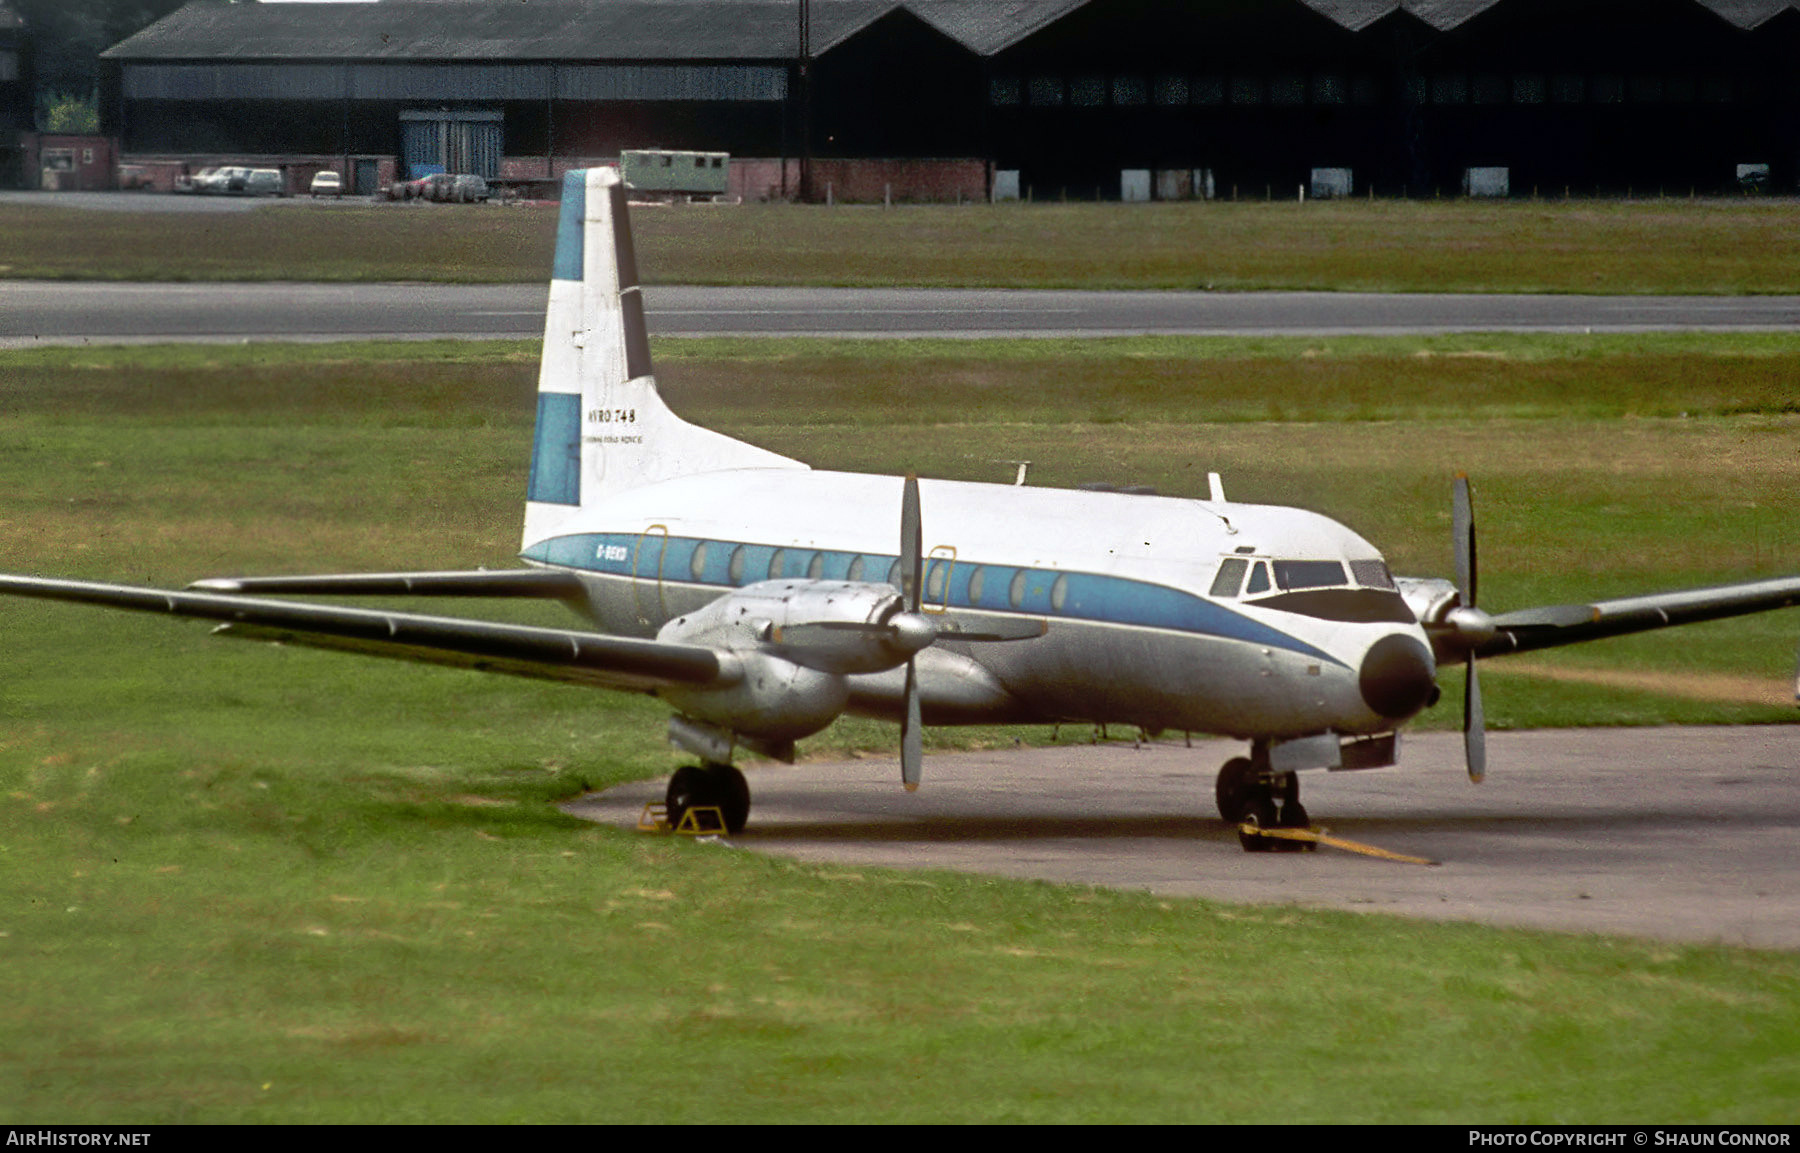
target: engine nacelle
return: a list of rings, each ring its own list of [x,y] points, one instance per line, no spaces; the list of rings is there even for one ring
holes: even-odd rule
[[[669,621],[657,635],[660,640],[766,653],[819,672],[843,675],[883,671],[900,665],[921,646],[918,638],[901,638],[891,624],[904,606],[899,593],[886,584],[809,580],[763,581],[722,596],[694,613]]]
[[[658,632],[658,640],[726,649],[737,657],[740,673],[730,685],[705,689],[667,688],[658,694],[689,716],[741,735],[777,741],[798,739],[823,729],[844,710],[848,701],[848,674],[891,668],[907,659],[882,642],[883,625],[903,607],[899,593],[885,584],[807,580],[775,580],[756,583],[722,596],[695,612],[671,620]],[[800,642],[779,640],[784,627],[807,625]]]
[[[1394,582],[1406,603],[1420,623],[1427,626],[1443,624],[1449,613],[1461,604],[1460,594],[1452,582],[1439,578],[1394,577]]]
[[[772,741],[793,741],[822,730],[843,712],[848,702],[848,681],[844,676],[806,668],[770,653],[746,652],[739,657],[741,676],[729,686],[704,689],[668,687],[657,694],[687,715],[736,734]]]

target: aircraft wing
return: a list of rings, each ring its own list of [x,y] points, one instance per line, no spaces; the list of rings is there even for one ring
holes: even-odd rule
[[[538,598],[580,600],[584,594],[579,578],[566,571],[539,569],[486,570],[220,578],[203,579],[188,586],[190,590],[220,593],[256,593],[333,595],[394,595],[471,597]]]
[[[1484,658],[1530,651],[1679,625],[1749,614],[1800,605],[1800,576],[1578,604],[1539,607],[1494,615],[1495,636],[1473,648],[1474,656]]]
[[[611,636],[590,632],[272,600],[210,592],[182,591],[0,574],[0,593],[221,621],[218,635],[273,641],[624,690],[647,691],[672,685],[708,686],[731,683],[739,675],[734,657],[711,648]]]

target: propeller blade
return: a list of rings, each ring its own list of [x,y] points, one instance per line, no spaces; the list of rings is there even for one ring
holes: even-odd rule
[[[1484,781],[1486,768],[1485,715],[1474,648],[1494,634],[1493,620],[1477,608],[1478,576],[1476,537],[1469,477],[1458,473],[1453,487],[1453,546],[1456,578],[1461,604],[1451,615],[1453,623],[1468,642],[1464,699],[1464,737],[1466,766],[1471,783]]]
[[[1477,573],[1475,532],[1469,479],[1466,474],[1457,474],[1453,492],[1453,540],[1456,581],[1464,606],[1472,608],[1477,606]]]
[[[915,613],[920,611],[922,600],[922,529],[918,483],[916,475],[908,474],[905,479],[903,494],[900,561],[901,571],[901,590],[905,611]]]
[[[1485,777],[1486,761],[1485,738],[1485,718],[1476,661],[1472,656],[1466,663],[1466,675],[1464,701],[1464,733],[1466,762],[1469,777],[1472,783],[1481,783]]]
[[[917,790],[921,781],[923,752],[922,743],[922,716],[915,664],[910,659],[906,666],[905,691],[905,712],[902,724],[901,759],[903,786],[909,793]]]

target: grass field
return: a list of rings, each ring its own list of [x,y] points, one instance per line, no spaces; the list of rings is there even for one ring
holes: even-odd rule
[[[1085,288],[1603,293],[1800,293],[1800,237],[1793,200],[1348,201],[1307,203],[1035,204],[877,208],[774,205],[637,211],[634,220],[642,266],[652,282],[666,284],[1066,287]],[[0,277],[144,280],[378,280],[539,281],[550,262],[556,210],[546,207],[269,204],[244,213],[162,213],[60,209],[46,196],[43,203],[0,205]]]
[[[949,875],[815,868],[595,828],[555,810],[558,797],[674,767],[654,702],[557,686],[210,639],[204,626],[49,604],[0,600],[0,1122],[315,1121],[1795,1121],[1800,1085],[1800,956],[1207,903]],[[1234,499],[1307,504],[1356,526],[1408,573],[1448,571],[1449,476],[1462,467],[1477,479],[1485,602],[1494,608],[1800,571],[1800,418],[1792,402],[1800,339],[1767,337],[929,343],[660,342],[664,390],[683,415],[822,465],[1002,480],[1026,457],[1035,483],[1144,482],[1192,494],[1218,469]],[[170,584],[217,573],[507,565],[516,546],[535,369],[533,349],[519,344],[95,349],[0,353],[0,569]],[[1796,614],[1787,612],[1605,643],[1531,660],[1587,680],[1517,672],[1487,682],[1494,724],[1790,721]],[[829,732],[812,749],[892,748],[891,728],[864,724]],[[980,730],[946,740],[1044,740],[1046,732]]]

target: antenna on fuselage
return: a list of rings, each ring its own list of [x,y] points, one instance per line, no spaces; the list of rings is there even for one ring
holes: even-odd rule
[[[1027,470],[1032,462],[1027,460],[1006,459],[992,462],[1016,466],[1016,474],[1013,486],[1024,486],[1026,482]]]
[[[1225,495],[1222,482],[1221,474],[1210,470],[1207,475],[1209,487],[1209,502],[1215,504],[1229,504]],[[1223,522],[1229,535],[1236,535],[1238,530],[1232,524],[1227,516],[1216,509],[1207,509]]]

